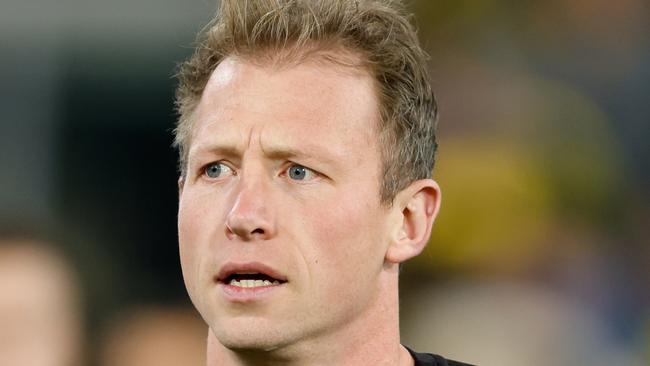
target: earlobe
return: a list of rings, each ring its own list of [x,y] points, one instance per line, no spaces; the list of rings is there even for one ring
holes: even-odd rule
[[[432,226],[440,206],[441,192],[437,183],[431,179],[417,180],[398,194],[394,202],[394,208],[402,211],[399,213],[400,221],[394,235],[393,240],[386,253],[386,261],[392,263],[401,263],[420,254],[428,242]]]

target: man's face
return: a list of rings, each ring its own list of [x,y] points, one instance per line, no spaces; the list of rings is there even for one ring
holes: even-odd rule
[[[355,321],[380,300],[382,268],[389,241],[390,211],[379,203],[380,164],[377,140],[378,105],[371,77],[364,72],[327,63],[307,62],[282,68],[260,67],[239,59],[228,58],[218,66],[210,78],[194,117],[196,122],[189,152],[187,174],[181,188],[178,223],[181,260],[186,286],[193,302],[221,343],[230,348],[271,349],[332,333]]]
[[[77,364],[78,353],[80,349],[80,321],[76,304],[77,299],[72,277],[63,263],[38,243],[11,240],[0,242],[0,365],[25,366],[68,366]]]

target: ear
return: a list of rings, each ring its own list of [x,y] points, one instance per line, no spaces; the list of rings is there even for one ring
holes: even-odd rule
[[[393,202],[393,209],[397,210],[397,220],[391,243],[386,253],[385,260],[391,263],[401,263],[420,254],[426,245],[429,239],[433,223],[439,211],[441,199],[441,191],[439,186],[433,179],[422,179],[414,182],[406,188],[398,193]]]

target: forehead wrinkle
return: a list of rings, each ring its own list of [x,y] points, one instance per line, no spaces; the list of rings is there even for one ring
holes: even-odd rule
[[[272,160],[289,160],[299,158],[313,160],[326,163],[332,165],[341,161],[343,154],[338,154],[325,148],[324,146],[316,145],[307,145],[302,148],[300,147],[294,147],[281,141],[274,143],[265,144],[260,138],[260,148],[264,156]]]
[[[213,133],[209,133],[209,126],[219,123],[218,121],[212,121],[198,130],[197,136],[202,135],[203,137],[197,140],[191,147],[188,153],[188,159],[191,163],[193,156],[210,153],[232,157],[238,157],[242,155],[244,149],[241,140],[242,133],[238,131],[234,134],[226,134],[216,131]]]
[[[190,157],[207,153],[222,156],[239,159],[243,159],[245,155],[253,150],[258,145],[262,151],[261,144],[261,137],[264,126],[253,126],[247,128],[248,132],[247,137],[244,137],[246,132],[238,129],[228,129],[234,134],[212,134],[213,137],[209,137],[198,143],[190,150]],[[207,134],[205,130],[203,134]]]
[[[214,143],[216,144],[208,144],[201,146],[197,149],[197,153],[207,152],[225,156],[241,156],[241,149],[239,149],[235,146],[231,146],[224,144]]]
[[[250,127],[247,143],[247,150],[250,150],[253,142],[253,137],[255,129],[255,127],[254,125]],[[260,131],[258,138],[260,141],[257,141],[261,143],[261,131]]]

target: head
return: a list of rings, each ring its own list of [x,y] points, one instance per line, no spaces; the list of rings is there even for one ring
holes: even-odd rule
[[[437,105],[429,79],[425,53],[420,46],[415,32],[398,1],[354,0],[329,1],[291,0],[237,1],[223,0],[216,19],[200,34],[195,54],[180,66],[176,103],[180,116],[176,130],[175,145],[179,148],[181,177],[186,175],[188,155],[196,121],[192,118],[211,74],[224,59],[233,55],[270,65],[298,63],[309,58],[320,58],[366,71],[373,80],[380,118],[376,121],[377,135],[381,156],[382,168],[380,196],[383,203],[389,205],[397,193],[415,180],[430,178],[434,167],[436,147]],[[335,56],[337,51],[357,56],[353,58]]]
[[[205,355],[202,351],[205,347],[205,324],[189,309],[167,306],[153,306],[132,309],[120,314],[112,320],[102,341],[100,352],[100,366],[137,366],[146,365],[175,366],[179,365],[196,366],[205,365]]]
[[[47,243],[21,237],[0,237],[0,325],[0,364],[22,366],[62,366],[81,364],[82,320],[80,314],[79,294],[75,277],[69,265],[57,251]]]
[[[427,77],[424,52],[419,48],[414,30],[395,1],[223,1],[217,19],[202,33],[196,53],[180,67],[177,100],[180,117],[175,134],[180,153],[179,240],[184,277],[191,299],[221,344],[232,350],[275,350],[366,327],[382,317],[387,306],[396,306],[398,265],[421,252],[428,239],[440,202],[439,187],[430,179],[435,153],[436,104]]]

